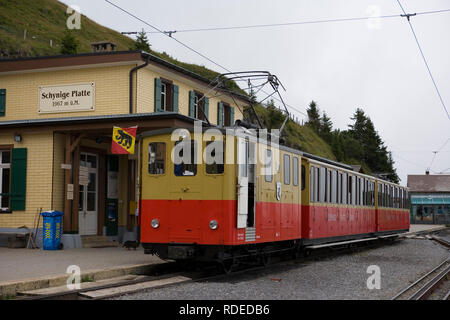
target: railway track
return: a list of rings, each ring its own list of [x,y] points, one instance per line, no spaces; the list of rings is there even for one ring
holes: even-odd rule
[[[436,292],[443,283],[450,280],[450,258],[447,259],[400,292],[391,299],[394,300],[427,300],[432,294]],[[428,238],[448,248],[450,248],[450,241],[435,235]],[[450,291],[443,295],[442,300],[450,300]]]
[[[358,248],[354,246],[350,246],[346,248],[325,248],[316,250],[304,257],[293,259],[285,259],[289,255],[283,256],[274,256],[269,262],[266,260],[258,264],[240,266],[227,273],[222,270],[216,265],[206,265],[200,270],[190,272],[182,271],[182,266],[172,263],[168,269],[167,273],[159,271],[158,274],[153,275],[141,276],[134,280],[129,280],[118,283],[79,289],[50,294],[44,294],[33,296],[16,297],[17,299],[24,300],[95,300],[106,299],[126,294],[134,293],[143,290],[160,288],[174,285],[178,285],[182,283],[220,280],[245,274],[254,273],[270,268],[286,266],[294,266],[309,261],[319,260],[323,258],[327,258],[345,253],[349,253],[353,252],[357,249],[366,250],[383,245],[378,242],[365,244]]]

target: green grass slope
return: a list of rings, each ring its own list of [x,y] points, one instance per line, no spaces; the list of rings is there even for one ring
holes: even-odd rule
[[[331,147],[309,127],[300,125],[293,121],[289,120],[288,121],[281,136],[285,139],[285,144],[290,147],[333,160],[337,160],[332,151]],[[285,118],[284,114],[276,108],[268,108],[258,105],[254,108],[264,126],[270,129],[279,129],[281,126]],[[246,113],[251,120],[252,118],[251,113],[247,108]],[[253,121],[251,122],[255,123],[257,122]]]
[[[49,55],[56,55],[60,54],[60,43],[66,29],[66,21],[69,15],[66,14],[67,6],[55,0],[0,0],[0,57],[25,57]],[[134,43],[133,39],[124,36],[118,32],[102,26],[89,19],[83,15],[81,19],[81,29],[73,31],[79,42],[79,52],[91,52],[90,43],[93,42],[108,40],[117,44],[117,50],[128,50],[133,47]],[[26,30],[26,39],[24,39],[24,30]],[[50,46],[50,40],[53,40],[53,46]]]

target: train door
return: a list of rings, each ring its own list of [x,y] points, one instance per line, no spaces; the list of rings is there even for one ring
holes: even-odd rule
[[[237,179],[237,186],[238,190],[237,195],[238,212],[237,217],[237,228],[252,228],[254,229],[255,223],[255,211],[256,165],[256,143],[249,141],[248,137],[237,137],[237,158],[238,162]],[[254,238],[254,231],[250,229],[249,232],[249,238],[252,238],[252,232]],[[247,231],[246,233],[246,240],[251,240],[247,238]]]

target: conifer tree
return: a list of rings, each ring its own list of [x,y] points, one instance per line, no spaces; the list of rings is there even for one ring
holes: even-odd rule
[[[305,125],[307,125],[313,129],[316,133],[319,133],[321,124],[320,121],[320,117],[319,110],[317,106],[315,101],[311,101],[307,110],[308,120]]]
[[[142,50],[148,52],[150,52],[150,49],[151,45],[149,44],[147,36],[144,30],[142,30],[142,31],[138,33],[135,43],[135,49],[138,50]]]
[[[61,41],[61,54],[65,55],[76,54],[77,54],[79,42],[78,41],[71,30],[66,30],[63,37]]]

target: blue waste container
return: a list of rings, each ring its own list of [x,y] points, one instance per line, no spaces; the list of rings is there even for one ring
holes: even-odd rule
[[[48,211],[44,212],[40,212],[43,217],[43,250],[58,250],[61,241],[62,231],[62,220],[63,212],[55,211]]]

